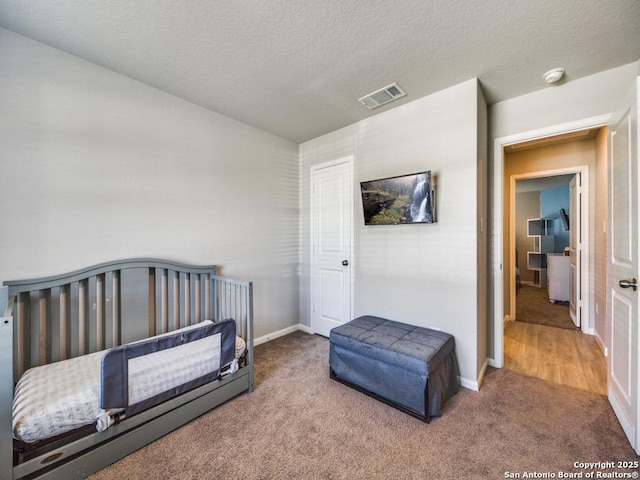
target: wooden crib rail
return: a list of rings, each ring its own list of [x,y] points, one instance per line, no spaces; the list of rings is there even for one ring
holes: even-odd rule
[[[212,277],[216,272],[216,266],[195,266],[153,259],[136,259],[110,262],[60,275],[42,278],[7,282],[9,303],[7,314],[14,317],[14,380],[18,379],[28,368],[82,355],[173,330],[208,319],[216,320],[213,282]]]
[[[236,334],[245,339],[247,347],[247,364],[250,370],[249,375],[250,380],[249,391],[253,391],[253,286],[252,282],[242,281],[219,276],[215,275],[211,275],[212,305],[212,315],[214,321],[219,321],[230,318],[234,319],[236,323]]]

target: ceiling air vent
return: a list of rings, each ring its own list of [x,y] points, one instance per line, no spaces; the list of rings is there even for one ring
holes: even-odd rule
[[[388,103],[392,101],[407,95],[405,91],[396,83],[387,86],[374,92],[359,98],[358,101],[368,108],[373,109]]]

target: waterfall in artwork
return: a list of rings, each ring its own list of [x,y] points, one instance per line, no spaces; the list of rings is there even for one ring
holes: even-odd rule
[[[420,222],[431,223],[433,222],[433,218],[430,199],[430,182],[425,174],[421,174],[416,177],[416,184],[414,188],[410,210],[412,222]]]

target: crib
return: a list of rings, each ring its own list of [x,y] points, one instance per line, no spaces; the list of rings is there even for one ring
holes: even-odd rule
[[[216,266],[197,266],[156,259],[130,259],[105,263],[51,277],[6,282],[0,289],[0,384],[0,479],[59,479],[84,478],[236,396],[253,390],[253,283],[216,276]],[[71,364],[78,370],[92,372],[99,367],[98,378],[90,381],[92,391],[99,387],[100,419],[58,433],[54,430],[41,439],[37,432],[17,435],[19,414],[14,404],[21,405],[37,387],[25,385],[26,379],[42,377],[65,379],[58,371]],[[141,362],[173,368],[173,372],[154,375],[173,379],[173,383],[158,387],[151,393],[137,397],[131,392],[140,390],[139,385],[150,383],[147,377],[136,377]],[[176,359],[192,362],[181,366]]]

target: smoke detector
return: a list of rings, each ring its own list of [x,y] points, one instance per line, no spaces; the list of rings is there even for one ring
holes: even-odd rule
[[[552,84],[558,82],[563,76],[565,72],[565,68],[560,67],[549,70],[545,74],[544,72],[543,78],[547,83]]]
[[[396,83],[394,83],[362,97],[357,100],[371,110],[407,95],[405,91]]]

